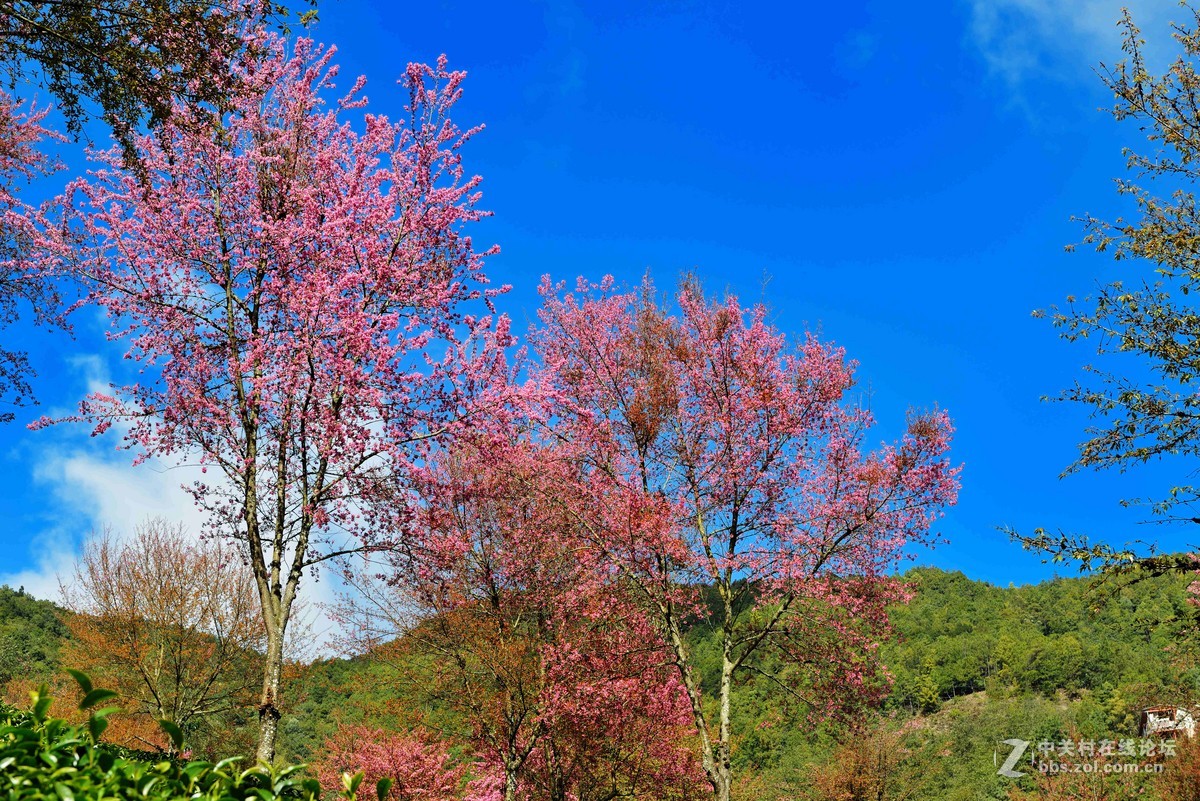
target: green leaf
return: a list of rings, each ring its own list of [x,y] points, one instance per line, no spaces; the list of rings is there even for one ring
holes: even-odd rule
[[[93,692],[93,686],[89,677],[81,671],[73,669],[67,668],[66,672],[70,674],[80,686],[82,693],[87,694]]]
[[[48,690],[44,684],[39,689],[32,694],[34,703],[31,712],[35,721],[42,722],[50,706],[52,699],[48,694]]]
[[[215,770],[221,771],[242,761],[243,757],[238,756],[224,758],[215,765]]]
[[[359,772],[352,775],[347,772],[342,774],[342,784],[344,789],[347,794],[355,794],[364,777],[363,773]]]
[[[169,737],[175,751],[178,752],[182,750],[183,742],[183,733],[177,724],[167,719],[161,719],[157,722],[160,727]]]
[[[117,693],[113,691],[104,689],[95,689],[86,693],[84,697],[80,702],[79,709],[83,710],[88,709],[104,701],[118,697]]]
[[[93,742],[98,743],[102,735],[109,725],[106,716],[93,716],[89,717],[87,725],[89,733]]]
[[[55,790],[59,797],[64,801],[74,801],[75,797],[73,791],[66,784],[59,782],[55,782]]]
[[[393,779],[385,777],[379,780],[376,785],[376,794],[379,801],[386,801],[387,796],[390,792],[394,783]]]
[[[0,728],[0,736],[7,737],[12,737],[16,739],[35,740],[39,739],[38,733],[27,727],[6,726]]]

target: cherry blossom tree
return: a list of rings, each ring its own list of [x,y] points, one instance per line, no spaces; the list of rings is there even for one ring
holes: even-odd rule
[[[754,675],[815,717],[837,716],[881,696],[886,684],[875,658],[875,647],[887,629],[885,606],[906,596],[892,575],[907,545],[931,541],[930,525],[956,496],[959,472],[947,458],[951,427],[945,413],[912,415],[901,442],[867,451],[863,442],[872,423],[870,412],[846,403],[854,369],[840,350],[809,336],[793,345],[769,324],[765,307],[744,308],[733,295],[719,301],[707,299],[694,279],[684,281],[675,295],[673,313],[658,302],[649,281],[639,291],[619,292],[609,278],[597,286],[581,280],[574,294],[544,279],[540,327],[531,340],[542,365],[537,377],[545,394],[545,410],[530,421],[579,468],[568,493],[561,474],[556,495],[591,542],[636,593],[666,646],[686,692],[703,768],[715,798],[727,801],[732,793],[731,725],[735,680]],[[713,703],[702,698],[698,665],[684,632],[688,624],[708,626],[717,632],[722,651]]]
[[[49,109],[24,106],[6,93],[0,92],[0,329],[16,323],[23,313],[31,313],[35,323],[66,326],[61,314],[60,298],[54,279],[29,263],[27,250],[37,234],[41,211],[19,199],[19,185],[54,171],[58,165],[39,148],[42,143],[62,137],[42,125]],[[7,348],[0,344],[0,406],[21,407],[33,402],[31,381],[34,371],[25,352]],[[14,412],[0,408],[0,422],[11,422],[15,416]]]
[[[341,788],[344,775],[362,773],[364,777],[355,796],[366,801],[386,801],[377,797],[379,781],[388,780],[392,782],[387,798],[393,801],[447,801],[461,797],[459,790],[465,771],[464,766],[454,764],[443,744],[431,736],[417,732],[409,734],[395,733],[363,726],[341,726],[324,744],[324,751],[314,767],[319,781],[327,791]]]
[[[128,163],[137,168],[134,137],[143,123],[155,128],[168,117],[173,106],[189,106],[193,115],[203,103],[221,105],[231,90],[228,60],[245,45],[239,29],[249,22],[282,24],[289,13],[284,4],[255,0],[214,4],[205,0],[119,1],[0,0],[0,69],[12,90],[23,84],[26,96],[37,87],[49,92],[68,132],[80,137],[84,121],[94,113],[103,118],[119,142]],[[20,186],[57,169],[60,165],[43,151],[45,143],[66,138],[42,125],[50,107],[25,106],[20,99],[0,91],[0,329],[14,324],[23,317],[39,325],[68,329],[60,293],[70,283],[33,267],[26,251],[43,220],[40,209],[19,200]],[[0,345],[0,405],[0,422],[10,422],[16,417],[11,408],[35,404],[31,381],[36,374],[26,352]],[[316,11],[299,16],[305,24]]]
[[[619,577],[577,533],[578,525],[552,497],[557,488],[575,484],[557,471],[573,467],[515,437],[508,441],[461,441],[457,450],[425,475],[420,531],[402,549],[370,556],[376,563],[371,570],[355,569],[353,575],[378,574],[385,582],[360,583],[353,616],[359,624],[360,645],[385,659],[392,650],[403,656],[394,663],[407,671],[420,664],[425,671],[406,680],[417,689],[423,707],[450,708],[471,726],[465,734],[481,777],[495,777],[497,799],[597,801],[622,797],[688,798],[704,780],[686,742],[690,721],[686,696],[670,664],[669,653],[646,617],[627,595]]]
[[[142,381],[88,396],[72,419],[92,423],[96,435],[116,424],[136,461],[194,459],[209,476],[189,488],[220,530],[242,541],[256,584],[267,633],[260,707],[259,760],[274,759],[285,637],[303,576],[337,554],[378,545],[377,513],[391,505],[398,476],[421,459],[439,438],[471,424],[506,383],[503,349],[511,342],[506,319],[493,320],[492,296],[478,252],[463,227],[485,215],[477,207],[479,178],[466,176],[459,149],[479,129],[461,130],[447,116],[461,93],[462,72],[410,64],[402,80],[411,97],[402,121],[364,113],[357,129],[344,118],[365,106],[362,78],[336,103],[325,100],[334,87],[333,52],[302,38],[292,46],[273,34],[250,33],[243,55],[230,64],[237,90],[222,113],[178,104],[156,134],[136,142],[145,176],[126,168],[118,148],[98,155],[101,169],[71,185],[61,204],[64,220],[45,234],[45,264],[70,270],[89,285],[87,301],[108,312],[113,338],[128,343],[126,357],[142,365]],[[482,317],[463,312],[467,302],[477,302]]]

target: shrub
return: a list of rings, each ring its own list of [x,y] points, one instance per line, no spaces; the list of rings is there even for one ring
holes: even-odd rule
[[[147,801],[166,801],[176,799],[221,799],[225,801],[272,801],[284,798],[302,801],[318,801],[322,795],[318,781],[300,776],[303,766],[275,768],[263,765],[242,769],[237,757],[216,762],[193,761],[114,748],[99,741],[114,708],[93,709],[115,695],[110,690],[92,689],[85,675],[75,674],[85,694],[79,708],[89,712],[86,722],[75,724],[47,715],[52,701],[45,687],[31,694],[32,705],[24,711],[0,703],[0,796],[11,801],[109,799],[143,799]],[[341,798],[353,801],[363,776],[342,776]],[[182,744],[179,729],[166,722],[163,727],[178,754]],[[386,798],[391,783],[381,783],[376,798]]]

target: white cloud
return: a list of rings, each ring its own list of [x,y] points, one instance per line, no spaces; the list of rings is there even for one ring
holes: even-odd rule
[[[56,601],[60,598],[58,579],[58,574],[74,562],[77,556],[76,543],[56,532],[45,532],[35,537],[32,550],[34,554],[35,564],[23,570],[6,574],[0,574],[0,584],[23,589],[35,597]]]
[[[24,588],[36,597],[60,601],[59,578],[70,575],[88,536],[108,529],[116,540],[131,536],[137,526],[153,516],[185,524],[190,535],[199,540],[208,529],[207,517],[184,488],[202,477],[199,467],[187,464],[175,466],[152,459],[134,467],[132,452],[114,447],[124,432],[117,426],[99,438],[88,437],[86,426],[66,424],[39,433],[37,448],[26,451],[25,459],[35,483],[44,490],[41,514],[45,526],[33,536],[30,552],[34,564],[22,570],[0,576],[0,584]],[[312,637],[321,655],[329,655],[329,644],[337,638],[338,630],[321,606],[332,604],[341,588],[334,571],[322,570],[318,581],[307,575],[300,594],[312,622]],[[109,390],[109,383],[101,358],[82,356],[69,360],[87,392]],[[70,409],[51,410],[51,416],[70,414]]]
[[[185,524],[198,539],[206,528],[206,519],[180,485],[199,477],[199,469],[188,467],[165,468],[155,460],[133,468],[128,453],[121,451],[113,458],[107,459],[88,454],[52,454],[36,469],[35,478],[50,489],[71,516],[89,520],[94,528],[111,527],[118,536],[123,536],[149,517],[160,517]]]
[[[85,537],[108,528],[117,539],[130,535],[138,524],[153,516],[184,523],[197,539],[204,530],[204,519],[180,484],[191,479],[192,468],[166,469],[154,461],[133,468],[131,455],[125,451],[101,451],[102,444],[112,444],[111,436],[94,442],[73,432],[43,432],[43,445],[28,459],[35,483],[44,489],[46,500],[42,505],[43,529],[34,536],[31,551],[37,564],[22,571],[0,576],[0,583],[24,587],[34,595],[58,601],[58,576],[70,573]]]
[[[1096,67],[1102,62],[1110,65],[1122,59],[1121,36],[1117,26],[1122,6],[1128,6],[1147,43],[1147,54],[1153,67],[1160,67],[1172,55],[1174,42],[1170,38],[1170,22],[1190,20],[1189,12],[1172,0],[969,0],[970,12],[969,42],[978,50],[989,70],[1019,94],[1024,83],[1031,81],[1090,80]]]

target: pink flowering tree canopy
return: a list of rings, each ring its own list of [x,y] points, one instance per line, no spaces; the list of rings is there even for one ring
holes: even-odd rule
[[[445,744],[426,732],[398,733],[357,725],[341,725],[325,742],[322,752],[313,768],[323,788],[328,790],[351,786],[356,774],[362,774],[354,797],[367,801],[449,801],[462,797],[459,792],[466,768],[451,759]],[[378,789],[387,790],[386,798],[378,798]]]
[[[20,199],[21,185],[54,171],[57,165],[39,147],[44,141],[62,138],[42,125],[49,109],[26,107],[6,93],[0,92],[0,330],[16,323],[23,314],[31,314],[35,323],[64,326],[58,291],[54,278],[29,259],[29,248],[36,239],[41,211]],[[25,352],[6,348],[0,342],[0,422],[11,422],[15,415],[11,408],[26,406],[34,402],[31,381],[34,371]]]
[[[688,701],[665,646],[645,612],[630,597],[619,576],[579,533],[578,524],[555,493],[575,490],[575,466],[517,436],[461,439],[456,450],[423,473],[419,516],[405,548],[370,554],[371,567],[355,569],[349,578],[359,591],[346,619],[358,624],[362,647],[382,658],[392,647],[430,657],[423,672],[401,682],[420,687],[418,707],[453,709],[468,726],[467,740],[480,777],[493,776],[498,797],[512,801],[557,798],[673,797],[671,789],[702,786],[702,775],[686,741],[691,724]]]
[[[735,297],[711,301],[693,280],[682,283],[668,311],[648,283],[633,293],[581,281],[573,294],[544,280],[545,304],[532,342],[542,364],[538,377],[547,401],[538,422],[546,438],[573,450],[580,472],[574,495],[576,518],[613,565],[637,590],[667,645],[688,694],[704,770],[717,798],[730,798],[731,709],[735,679],[755,676],[816,716],[835,715],[879,696],[885,686],[872,653],[886,629],[886,605],[904,596],[892,575],[907,545],[932,541],[931,525],[956,495],[959,471],[946,457],[952,428],[945,413],[912,415],[901,442],[870,450],[863,444],[873,419],[868,411],[846,403],[854,370],[841,351],[810,336],[794,344],[770,325],[765,307],[743,307]],[[719,632],[722,651],[717,697],[711,706],[701,698],[699,673],[684,634],[685,622],[697,620]]]
[[[115,424],[135,458],[196,459],[210,477],[190,489],[220,529],[242,540],[256,577],[268,627],[267,668],[261,704],[260,759],[273,759],[283,638],[302,575],[324,559],[374,543],[378,510],[389,506],[396,480],[440,438],[471,422],[504,388],[508,323],[494,312],[482,257],[464,228],[479,217],[479,177],[465,173],[459,150],[479,129],[462,130],[448,118],[465,74],[437,66],[410,65],[401,80],[411,98],[400,121],[363,112],[354,126],[345,118],[365,107],[362,78],[339,100],[329,101],[337,73],[332,52],[301,38],[292,47],[276,35],[252,34],[244,53],[231,64],[238,90],[222,112],[180,105],[156,133],[136,141],[145,176],[126,169],[119,150],[96,154],[100,169],[71,185],[61,202],[63,221],[44,237],[45,262],[79,276],[88,286],[87,302],[107,312],[112,338],[126,343],[126,357],[142,366],[141,381],[87,396],[74,419],[89,422],[97,435]]]

